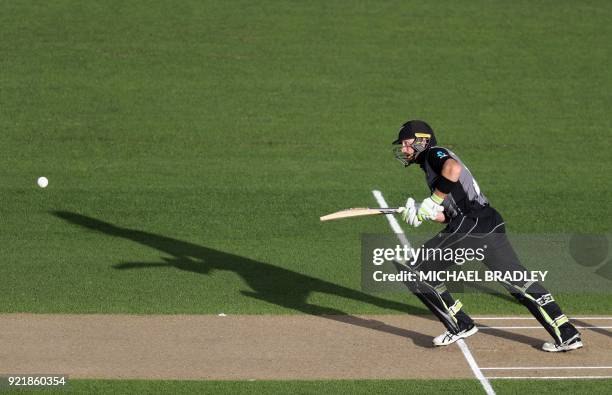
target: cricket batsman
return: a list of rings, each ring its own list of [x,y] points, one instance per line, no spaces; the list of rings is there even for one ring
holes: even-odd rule
[[[424,173],[431,195],[418,204],[410,197],[405,206],[400,209],[402,218],[411,226],[417,227],[427,220],[447,224],[443,230],[424,244],[424,248],[444,249],[451,248],[464,248],[476,244],[487,246],[484,264],[491,270],[502,271],[526,271],[518,258],[505,233],[505,224],[500,214],[490,205],[473,176],[456,154],[438,145],[432,128],[425,121],[411,120],[401,126],[397,140],[393,141],[395,157],[405,165],[418,164]],[[553,338],[554,342],[544,342],[542,350],[550,352],[570,351],[583,347],[580,334],[565,315],[550,293],[537,281],[522,282],[501,282],[504,286],[520,303],[524,305]],[[475,334],[478,330],[470,316],[463,310],[461,302],[453,298],[443,282],[411,282],[405,283],[408,287],[446,327],[447,331],[432,340],[435,346],[445,346]],[[440,260],[430,260],[426,258],[417,262],[409,270],[425,272],[447,270],[455,262]]]

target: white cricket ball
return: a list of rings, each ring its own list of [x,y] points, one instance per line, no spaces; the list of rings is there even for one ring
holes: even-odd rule
[[[39,177],[37,181],[38,186],[42,188],[46,188],[48,184],[49,181],[48,180],[46,177]]]

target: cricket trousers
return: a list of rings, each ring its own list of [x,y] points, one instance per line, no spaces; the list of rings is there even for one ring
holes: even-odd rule
[[[445,251],[449,249],[468,248],[477,249],[486,245],[485,259],[483,261],[488,270],[503,272],[527,271],[521,263],[505,232],[505,224],[500,214],[493,207],[487,206],[468,216],[458,216],[451,221],[445,229],[423,245],[424,249],[441,249]],[[539,282],[532,281],[520,282],[505,281],[501,283],[519,303],[524,305],[553,338],[557,345],[579,333],[570,322],[552,296]],[[464,310],[460,301],[456,300],[447,289],[445,283],[434,280],[427,283],[417,281],[404,283],[438,318],[450,332],[456,333],[472,327],[475,323]],[[444,260],[438,255],[437,259],[423,259],[417,262],[411,270],[418,272],[445,271],[456,263],[451,260]]]

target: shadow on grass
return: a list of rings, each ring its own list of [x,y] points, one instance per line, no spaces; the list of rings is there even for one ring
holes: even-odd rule
[[[388,300],[280,267],[168,237],[138,230],[120,227],[97,219],[74,213],[57,210],[54,215],[68,222],[115,237],[120,237],[153,248],[171,256],[171,258],[163,258],[163,262],[138,262],[122,263],[112,266],[118,270],[145,269],[169,267],[204,275],[208,274],[213,270],[223,270],[237,273],[248,285],[252,291],[240,291],[243,295],[307,314],[320,316],[329,319],[412,339],[415,345],[422,347],[431,347],[431,336],[410,330],[391,326],[377,321],[350,315],[338,309],[307,303],[308,297],[314,292],[324,293],[410,314],[425,315],[430,313],[426,309]]]

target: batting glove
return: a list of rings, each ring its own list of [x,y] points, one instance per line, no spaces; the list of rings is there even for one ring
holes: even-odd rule
[[[417,212],[417,216],[418,220],[422,221],[431,220],[435,220],[439,213],[443,212],[444,209],[441,205],[444,200],[433,193],[431,196],[423,200]]]
[[[417,208],[415,202],[413,198],[409,198],[406,203],[405,207],[402,207],[398,210],[401,214],[402,219],[410,225],[416,227],[420,226],[423,222],[417,218]]]

